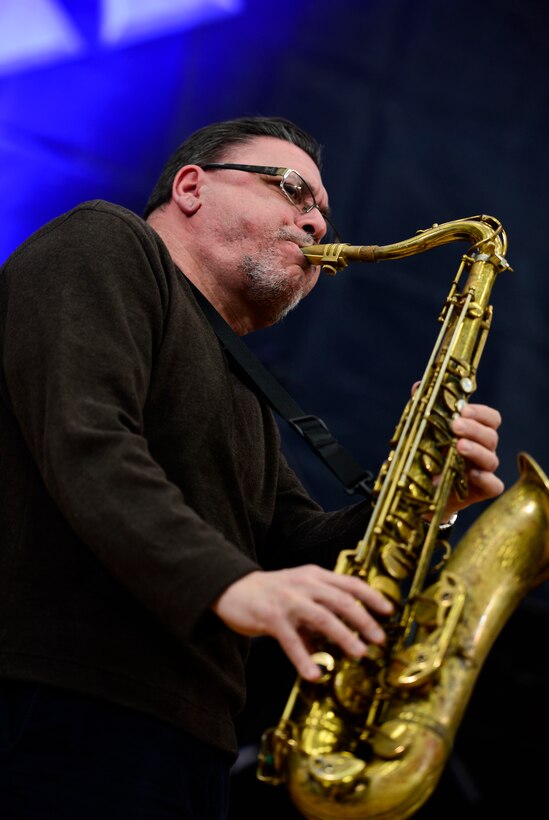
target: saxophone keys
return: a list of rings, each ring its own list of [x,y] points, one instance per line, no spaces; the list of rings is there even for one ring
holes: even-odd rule
[[[423,596],[419,596],[414,607],[414,621],[420,626],[433,629],[437,626],[439,621],[438,614],[438,604],[431,597]]]
[[[257,776],[260,781],[275,785],[279,785],[285,782],[287,759],[291,749],[296,743],[291,734],[287,732],[287,728],[283,723],[277,727],[268,729],[262,734],[258,762]]]
[[[394,580],[386,575],[378,574],[369,582],[371,587],[383,594],[387,599],[397,607],[401,604],[402,596],[401,590],[399,584]]]
[[[435,641],[433,645],[426,643],[415,644],[400,652],[393,657],[387,676],[389,684],[397,688],[416,688],[422,686],[431,679],[442,663],[442,655]]]
[[[331,676],[336,664],[334,657],[326,651],[318,651],[311,655],[311,659],[319,668],[321,672],[321,677],[314,683],[321,684],[328,682]]]
[[[372,672],[374,668],[367,658],[359,662],[347,661],[334,677],[334,694],[338,702],[349,712],[356,715],[365,713],[369,709],[374,693],[376,684]]]
[[[412,733],[409,727],[400,721],[396,720],[392,720],[387,722],[376,731],[371,743],[374,753],[385,760],[391,760],[399,758],[404,754],[411,743],[412,737]]]
[[[313,758],[309,762],[309,775],[315,782],[329,793],[332,798],[337,800],[364,788],[364,777],[367,763],[349,752],[344,752],[323,754]]]
[[[385,569],[390,576],[398,581],[402,581],[409,576],[413,569],[413,556],[409,554],[403,545],[390,542],[382,547],[380,559]]]

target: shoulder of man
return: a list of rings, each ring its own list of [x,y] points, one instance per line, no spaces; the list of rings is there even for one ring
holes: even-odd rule
[[[61,242],[66,232],[78,231],[85,237],[92,241],[94,234],[94,225],[97,229],[97,240],[101,243],[108,243],[115,240],[123,234],[125,229],[133,234],[142,241],[149,241],[158,246],[159,239],[157,235],[141,216],[126,207],[104,200],[96,199],[83,202],[47,222],[30,235],[8,258],[5,262],[6,267],[15,261],[17,257],[29,251],[35,244],[49,236],[54,242],[58,236]]]
[[[39,234],[59,228],[64,224],[76,221],[89,226],[90,230],[94,224],[102,223],[102,229],[111,228],[115,236],[118,231],[125,226],[138,235],[154,239],[156,235],[143,218],[133,211],[121,205],[101,199],[96,199],[83,202],[49,222],[38,231]]]

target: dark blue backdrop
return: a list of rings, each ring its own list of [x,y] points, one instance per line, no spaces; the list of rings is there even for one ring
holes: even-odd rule
[[[509,236],[508,258],[515,272],[502,275],[493,292],[494,322],[479,372],[478,398],[502,410],[501,475],[509,485],[517,479],[516,454],[525,449],[549,470],[547,353],[549,293],[545,249],[549,175],[548,14],[544,0],[490,0],[466,7],[434,0],[211,0],[135,0],[1,0],[0,19],[0,260],[41,223],[85,199],[103,197],[140,211],[167,155],[187,134],[209,121],[247,114],[280,114],[312,131],[325,146],[325,177],[336,222],[344,240],[356,244],[397,242],[434,223],[485,212],[499,217]],[[325,278],[302,306],[277,327],[254,335],[248,342],[308,411],[319,414],[360,461],[377,471],[413,381],[421,374],[437,330],[436,318],[464,248],[454,245],[409,259],[375,266],[353,265],[334,279]],[[526,722],[547,727],[544,639],[549,593],[544,585],[521,605],[489,659],[461,735],[461,746],[439,795],[444,815],[476,810],[486,813],[533,799],[538,762],[545,754],[542,742],[528,737]],[[292,433],[283,429],[286,451],[312,493],[329,508],[348,502],[337,483]],[[263,678],[253,684],[251,701],[275,699],[279,686]],[[247,783],[248,799],[258,800],[256,815],[266,818],[274,799]],[[243,734],[249,741],[264,715],[243,717]],[[458,535],[479,512],[461,515]],[[238,781],[235,776],[235,818],[240,816]],[[489,774],[488,758],[496,761],[496,775]]]

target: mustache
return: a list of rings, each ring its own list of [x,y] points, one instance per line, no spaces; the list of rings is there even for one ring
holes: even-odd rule
[[[278,230],[277,235],[277,239],[288,240],[294,242],[300,247],[303,247],[315,244],[315,241],[311,235],[305,231],[302,231],[297,228],[287,227],[283,227]]]

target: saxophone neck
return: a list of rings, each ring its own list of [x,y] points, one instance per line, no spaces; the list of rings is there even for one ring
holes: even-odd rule
[[[497,270],[510,269],[505,257],[507,246],[507,238],[500,222],[492,216],[481,215],[434,225],[428,229],[418,231],[416,235],[399,242],[382,246],[378,245],[356,246],[345,243],[314,245],[300,248],[311,264],[321,266],[324,272],[333,275],[347,266],[350,261],[368,263],[411,256],[454,241],[463,240],[471,242],[470,253],[484,254]]]

